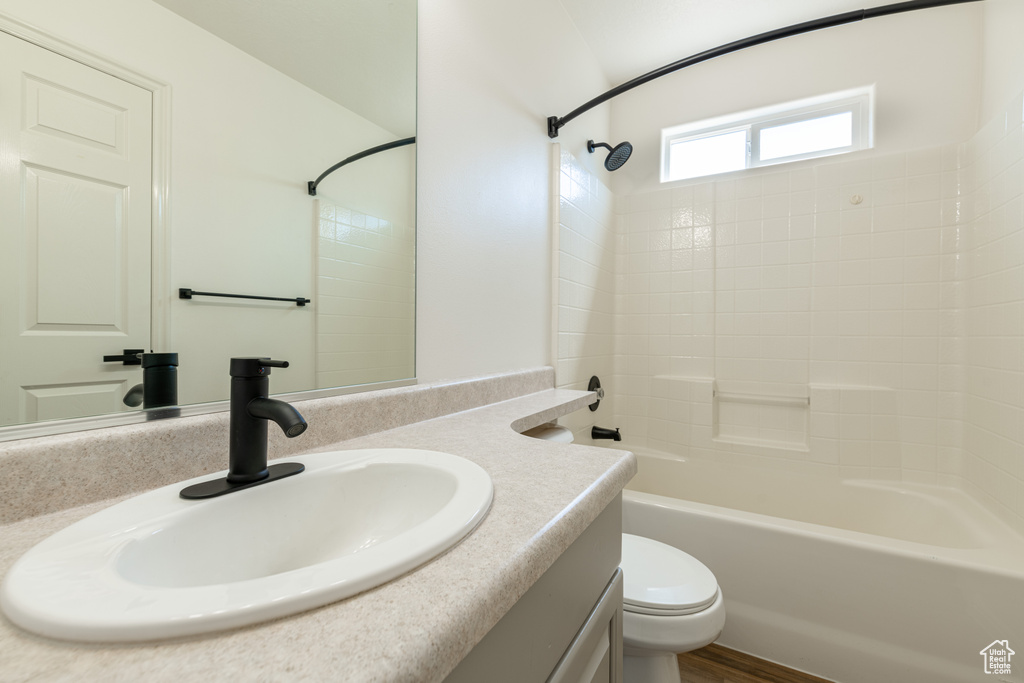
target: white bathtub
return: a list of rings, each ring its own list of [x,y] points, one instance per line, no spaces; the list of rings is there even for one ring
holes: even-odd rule
[[[720,644],[843,683],[963,683],[971,681],[1024,681],[1024,539],[965,494],[950,488],[871,481],[838,481],[716,463],[630,448],[638,455],[639,471],[624,495],[624,531],[650,537],[680,548],[700,559],[715,573],[726,599],[727,620]],[[997,640],[1006,640],[1019,654],[1010,677],[984,674],[982,650]]]

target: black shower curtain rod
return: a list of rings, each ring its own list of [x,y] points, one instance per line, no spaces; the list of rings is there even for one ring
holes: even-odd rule
[[[331,167],[324,172],[314,181],[307,182],[309,196],[316,196],[316,189],[320,182],[327,176],[336,170],[350,163],[380,152],[407,145],[414,144],[417,139],[414,137],[409,137],[367,149],[349,157]]]
[[[877,17],[935,7],[982,1],[978,0],[910,0],[893,4],[867,9],[856,10],[797,24],[767,32],[729,43],[701,52],[642,75],[614,88],[591,100],[562,117],[552,116],[547,118],[548,134],[550,138],[556,138],[561,127],[584,112],[634,88],[660,77],[713,58],[751,47],[791,36]]]

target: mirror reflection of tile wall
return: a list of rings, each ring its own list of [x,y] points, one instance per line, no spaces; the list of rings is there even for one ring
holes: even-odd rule
[[[364,384],[414,376],[415,276],[415,228],[341,206],[324,196],[318,200],[317,288],[315,307],[317,311],[316,379],[318,388]]]

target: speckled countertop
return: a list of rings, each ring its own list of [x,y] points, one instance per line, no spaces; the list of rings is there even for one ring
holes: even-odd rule
[[[490,474],[495,488],[492,509],[476,531],[449,551],[407,575],[348,599],[300,614],[245,628],[201,637],[142,645],[84,645],[39,638],[0,619],[0,681],[174,681],[207,680],[258,681],[441,681],[614,498],[637,470],[634,457],[624,451],[538,441],[516,433],[586,406],[592,399],[590,393],[552,389],[318,448],[324,450],[376,447],[413,447],[454,453],[478,463]],[[59,529],[128,497],[122,496],[19,521],[0,528],[0,572],[4,573],[23,552]]]

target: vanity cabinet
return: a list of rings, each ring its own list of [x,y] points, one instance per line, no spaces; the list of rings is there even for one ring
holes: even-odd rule
[[[548,683],[622,683],[622,617],[623,580],[621,569],[616,571],[604,594],[548,679]]]
[[[622,683],[622,577],[618,567],[621,557],[621,495],[614,500],[518,601],[444,681],[450,683]]]

